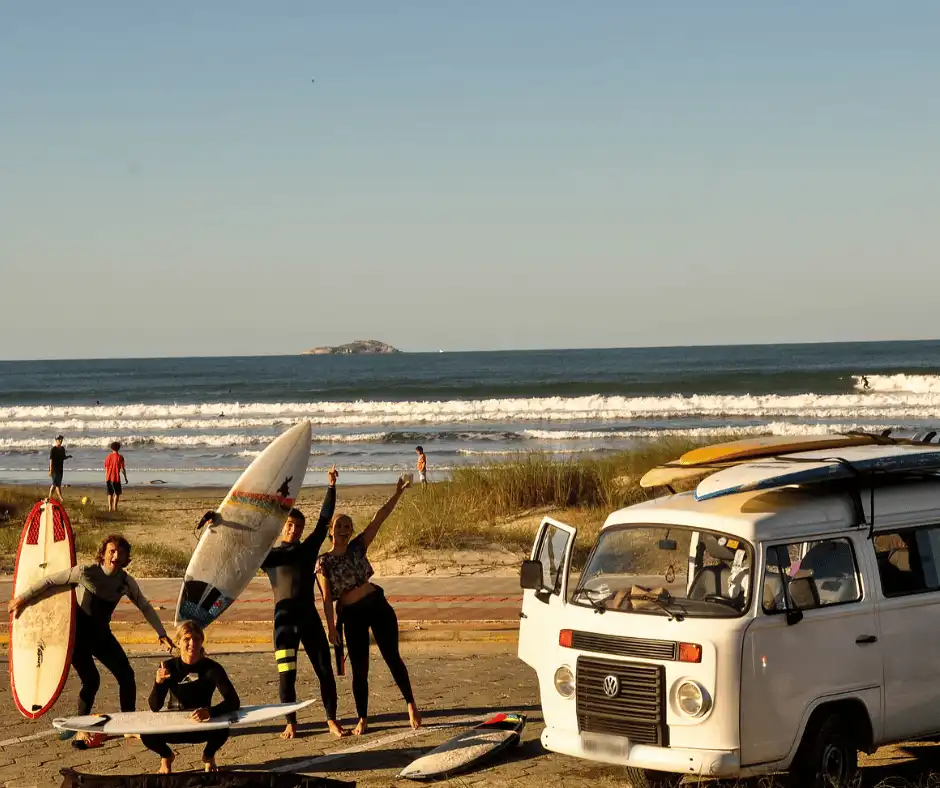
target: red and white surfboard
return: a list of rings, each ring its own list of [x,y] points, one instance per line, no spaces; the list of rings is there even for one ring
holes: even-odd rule
[[[18,618],[10,620],[9,658],[10,680],[14,701],[21,714],[34,720],[47,712],[57,700],[67,678],[74,643],[75,625],[75,595],[72,587],[65,587],[24,609]],[[59,502],[46,499],[35,504],[27,517],[17,553],[12,595],[17,596],[47,575],[66,570],[75,565],[74,537],[66,510]]]

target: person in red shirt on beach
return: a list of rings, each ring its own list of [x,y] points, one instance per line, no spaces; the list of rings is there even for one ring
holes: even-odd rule
[[[109,504],[109,511],[117,511],[119,499],[122,493],[121,476],[123,472],[124,484],[128,483],[124,458],[119,452],[121,446],[120,442],[114,442],[110,444],[111,452],[105,460],[106,481]]]

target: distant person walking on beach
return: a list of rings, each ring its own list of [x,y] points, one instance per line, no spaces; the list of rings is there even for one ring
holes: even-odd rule
[[[128,483],[124,458],[119,452],[121,443],[116,441],[110,444],[111,452],[105,460],[106,483],[109,502],[109,511],[117,511],[119,499],[122,493],[121,475],[123,473],[124,483]]]
[[[60,434],[55,438],[56,444],[50,449],[49,464],[49,475],[51,478],[51,484],[49,494],[51,499],[55,493],[61,502],[63,499],[61,489],[64,472],[64,461],[71,458],[71,455],[67,454],[63,446],[64,436]]]
[[[422,447],[418,446],[416,449],[417,457],[417,469],[420,481],[423,485],[427,486],[427,459]]]

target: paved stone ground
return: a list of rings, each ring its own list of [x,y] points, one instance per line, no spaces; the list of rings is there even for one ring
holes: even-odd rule
[[[434,727],[503,710],[521,711],[530,717],[521,746],[493,766],[446,781],[446,785],[462,786],[507,785],[534,788],[594,788],[626,784],[619,769],[545,752],[538,741],[542,727],[534,674],[515,657],[515,645],[502,643],[460,644],[414,643],[402,647],[418,700],[424,710],[426,728],[414,736],[407,726],[404,705],[382,660],[373,648],[371,683],[373,701],[370,710],[372,729],[366,737],[337,740],[326,734],[318,703],[301,713],[301,738],[289,743],[279,740],[280,721],[236,731],[219,754],[219,764],[249,768],[294,771],[354,780],[361,786],[418,785],[394,776],[414,758],[464,729]],[[113,740],[98,750],[79,752],[51,735],[51,717],[69,713],[74,707],[78,682],[71,676],[54,711],[40,721],[30,722],[15,712],[7,685],[0,686],[0,784],[6,787],[59,786],[59,769],[68,766],[84,772],[116,774],[154,772],[159,760],[136,740]],[[871,786],[891,776],[893,786],[901,779],[927,784],[930,773],[940,767],[940,746],[923,744],[881,751],[866,761],[863,784]],[[228,670],[245,704],[277,701],[273,656],[267,649],[215,655]],[[153,651],[130,652],[138,679],[138,708],[144,708],[159,656]],[[302,657],[298,681],[298,697],[320,697],[312,670]],[[99,711],[117,708],[116,684],[105,671],[96,707]],[[177,771],[199,768],[200,746],[178,745]],[[348,676],[339,678],[341,719],[350,723],[355,715]],[[316,762],[312,759],[336,755],[351,747],[360,751]]]

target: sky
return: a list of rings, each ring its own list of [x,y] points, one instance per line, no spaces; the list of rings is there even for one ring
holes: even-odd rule
[[[578,4],[559,0],[318,2],[37,0],[0,3],[0,359],[284,354],[371,337],[410,351],[639,346],[936,338],[940,209],[940,3],[796,0],[786,3],[602,0]]]

